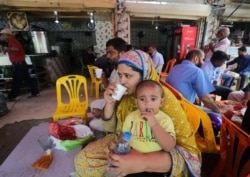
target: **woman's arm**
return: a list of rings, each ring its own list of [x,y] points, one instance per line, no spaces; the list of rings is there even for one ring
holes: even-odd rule
[[[169,154],[170,153],[168,153],[164,151],[148,153],[140,153],[135,150],[132,149],[129,154],[123,155],[118,155],[111,152],[108,157],[109,162],[111,162],[115,167],[109,167],[109,170],[121,173],[124,175],[135,173],[144,172],[155,172],[162,173],[169,172],[171,168],[172,164],[171,158]]]
[[[116,85],[115,83],[111,84],[106,89],[104,93],[104,99],[106,100],[106,104],[104,108],[104,114],[103,119],[105,120],[109,120],[112,116],[114,113],[115,109],[115,105],[116,101],[112,98],[112,95],[115,93]]]

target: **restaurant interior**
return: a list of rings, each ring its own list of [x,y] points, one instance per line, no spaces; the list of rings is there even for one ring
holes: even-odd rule
[[[73,74],[86,76],[89,87],[92,81],[87,66],[80,61],[84,59],[84,53],[89,47],[93,48],[96,58],[100,57],[106,53],[106,42],[113,37],[120,37],[135,48],[146,50],[147,46],[154,45],[164,58],[164,68],[170,59],[176,58],[178,64],[183,60],[187,51],[191,48],[199,48],[204,50],[215,37],[217,30],[221,27],[228,27],[230,31],[229,39],[232,44],[229,51],[230,60],[238,56],[237,50],[239,46],[235,45],[235,41],[239,38],[250,54],[250,2],[245,0],[190,0],[186,1],[176,0],[77,0],[71,1],[65,0],[0,0],[0,29],[10,28],[23,46],[26,54],[26,62],[30,60],[30,67],[39,85],[40,97],[27,99],[27,89],[23,89],[21,94],[15,102],[6,102],[9,111],[4,115],[0,116],[0,129],[7,125],[30,120],[43,120],[47,122],[52,116],[57,107],[56,86],[57,79],[63,76]],[[211,176],[244,177],[250,177],[250,157],[245,157],[250,148],[250,135],[240,129],[238,122],[224,121],[221,127],[221,134],[214,135],[211,120],[199,118],[200,127],[196,129],[196,133],[203,127],[203,136],[196,134],[197,143],[203,155],[201,177]],[[30,143],[28,139],[33,138],[30,130],[35,131],[35,126],[27,130],[27,136],[21,137],[12,148],[2,159],[7,160],[0,163],[0,175],[14,176],[20,173],[18,167],[10,172],[10,165],[16,158],[21,157],[19,150],[26,143]],[[79,152],[79,147],[69,153],[62,156],[61,152],[54,152],[60,158],[55,162],[63,169],[64,165],[59,163],[66,157],[68,166],[65,170],[66,177],[73,172],[72,156]],[[5,96],[8,94],[11,82],[11,77],[0,77],[0,93]],[[7,57],[3,55],[0,46],[0,70],[2,75],[5,68],[9,68],[11,65]],[[45,177],[49,174],[57,175],[58,174],[49,168],[48,173],[36,171],[28,167],[23,175],[31,174]],[[195,26],[193,36],[185,36],[185,30],[192,30]],[[89,95],[89,104],[96,99],[95,94]],[[185,37],[193,38],[193,43],[184,41]],[[221,140],[220,136],[229,137],[226,142]],[[40,129],[46,127],[42,123],[38,132],[43,133]],[[100,98],[103,98],[103,91],[100,87]],[[88,117],[93,116],[88,108]],[[232,85],[231,89],[236,90],[236,85]],[[31,142],[31,146],[36,146],[36,142]],[[238,141],[240,145],[231,145]],[[25,171],[24,164],[20,171]],[[88,87],[88,92],[90,93],[92,88]],[[35,153],[40,151],[35,149]],[[218,101],[222,103],[217,96]]]

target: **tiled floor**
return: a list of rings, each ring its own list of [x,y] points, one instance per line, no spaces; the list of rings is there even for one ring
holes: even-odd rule
[[[5,115],[0,117],[0,128],[6,124],[11,123],[18,121],[34,119],[39,119],[48,118],[52,117],[53,113],[55,110],[57,105],[56,96],[56,91],[55,86],[51,84],[51,86],[45,86],[40,89],[40,96],[38,97],[26,98],[30,94],[28,93],[24,93],[19,96],[18,95],[17,101],[11,102],[7,102],[7,105],[9,109],[9,113]],[[81,72],[81,65],[77,63],[76,62],[76,67],[73,67],[73,71],[69,74],[80,74]],[[91,97],[89,94],[89,103],[91,103],[91,101],[95,99],[94,94]],[[90,85],[90,79],[89,77],[87,78],[88,82],[88,86]],[[90,94],[90,87],[88,87],[88,93]],[[102,97],[103,93],[100,93],[100,97]],[[8,94],[4,93],[5,97]]]
[[[36,97],[28,98],[26,97],[30,94],[29,93],[23,94],[19,96],[18,95],[17,101],[11,102],[7,102],[7,105],[9,109],[9,113],[5,115],[0,117],[0,128],[6,124],[15,122],[16,121],[28,120],[33,119],[40,119],[52,117],[53,113],[55,110],[57,105],[56,98],[56,91],[55,86],[49,86],[51,87],[46,87],[42,88],[40,92],[40,96]],[[93,96],[89,96],[89,102],[91,102],[95,98],[93,93]],[[100,93],[101,98],[103,93]],[[88,82],[90,81],[88,77]]]

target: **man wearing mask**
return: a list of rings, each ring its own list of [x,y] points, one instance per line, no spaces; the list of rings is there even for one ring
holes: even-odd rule
[[[214,87],[208,78],[203,71],[199,68],[203,63],[204,56],[204,52],[199,49],[193,49],[188,52],[188,53],[183,61],[179,64],[172,68],[167,77],[166,82],[172,86],[177,90],[189,101],[193,103],[195,102],[195,99],[197,95],[204,104],[204,106],[214,111],[215,112],[220,113],[220,111],[218,107],[214,101],[210,96],[209,94],[216,89]]]
[[[210,48],[209,52],[206,54],[205,61],[210,60],[214,52],[219,50],[225,52],[227,54],[229,53],[230,43],[231,45],[230,39],[229,41],[228,37],[230,33],[230,32],[229,28],[221,28],[217,31],[216,36],[218,40],[218,42],[214,42],[209,44],[209,48]]]
[[[158,52],[155,46],[151,45],[148,48],[148,52],[151,57],[153,62],[155,66],[155,68],[158,74],[160,74],[162,70],[162,68],[164,64],[164,59],[161,53]]]
[[[244,46],[238,48],[238,57],[231,61],[226,64],[228,66],[232,65],[237,64],[236,68],[232,69],[229,68],[228,70],[238,73],[239,73],[241,78],[240,83],[239,89],[241,89],[244,87],[247,76],[250,74],[250,55],[248,55],[247,50],[248,49]],[[227,87],[230,87],[233,79],[235,78],[229,74],[225,73],[223,73],[222,76],[222,78],[224,81],[223,85]]]

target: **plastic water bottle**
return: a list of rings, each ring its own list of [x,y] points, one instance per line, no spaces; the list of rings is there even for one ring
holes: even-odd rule
[[[115,146],[114,151],[113,149],[114,153],[122,155],[127,154],[130,150],[130,148],[129,141],[131,137],[131,133],[129,132],[124,132],[123,137],[119,139]]]
[[[129,132],[124,132],[123,136],[118,141],[115,146],[113,150],[114,152],[114,153],[122,155],[129,153],[130,149],[131,149],[129,143],[130,138],[131,140],[131,133]],[[107,173],[109,177],[115,177],[120,173],[108,171]],[[116,167],[110,163],[109,166],[114,167]]]

